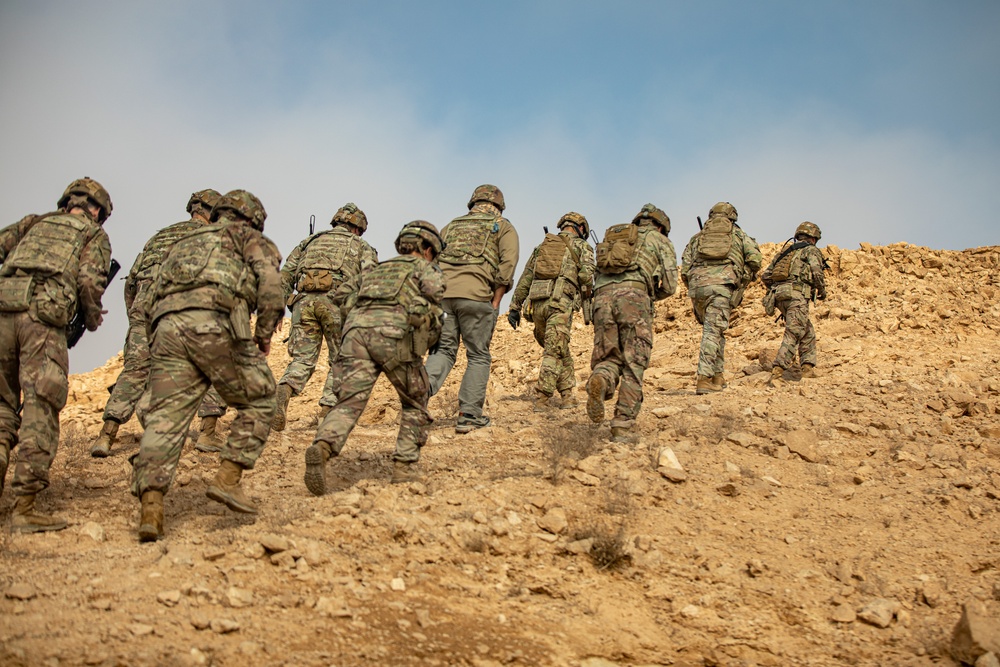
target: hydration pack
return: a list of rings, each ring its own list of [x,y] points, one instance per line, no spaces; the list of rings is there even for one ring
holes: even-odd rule
[[[602,272],[608,274],[616,274],[631,270],[639,269],[637,260],[639,241],[639,228],[636,224],[626,223],[612,226],[606,230],[603,241],[596,246],[596,266]]]

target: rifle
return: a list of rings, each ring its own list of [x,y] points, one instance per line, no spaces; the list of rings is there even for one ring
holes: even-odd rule
[[[84,318],[81,308],[78,307],[76,312],[66,328],[67,348],[73,348],[79,341],[82,337],[86,329]],[[107,283],[111,283],[115,278],[121,267],[120,263],[116,260],[112,258],[107,278]]]
[[[696,218],[699,228],[699,230],[703,230],[703,224],[701,219],[700,216],[696,216]]]
[[[314,233],[315,227],[315,215],[313,214],[314,215],[310,215],[309,226],[309,234],[311,237]]]

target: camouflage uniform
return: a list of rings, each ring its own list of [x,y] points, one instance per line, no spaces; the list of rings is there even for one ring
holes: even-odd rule
[[[489,424],[489,419],[483,412],[492,358],[490,348],[498,314],[499,300],[512,284],[519,254],[518,235],[511,223],[501,215],[504,206],[502,195],[495,186],[479,186],[469,203],[469,213],[453,220],[443,228],[441,234],[448,245],[439,260],[447,285],[443,305],[445,319],[439,343],[427,359],[426,366],[431,385],[431,396],[439,391],[455,363],[460,343],[464,343],[468,364],[458,393],[459,421],[456,431],[464,433]]]
[[[704,326],[697,371],[699,381],[698,392],[722,390],[724,380],[725,332],[729,326],[731,311],[742,298],[743,290],[755,277],[762,263],[762,257],[756,242],[735,223],[736,210],[731,205],[725,204],[732,212],[730,216],[723,212],[711,213],[706,226],[716,217],[727,217],[732,221],[731,242],[727,257],[707,260],[698,255],[703,232],[694,235],[683,252],[681,275],[691,298],[696,320]],[[724,209],[721,202],[713,210]]]
[[[655,211],[666,220],[666,230],[669,231],[669,218],[653,205],[646,205],[633,222],[640,227],[635,260],[628,269],[618,273],[607,273],[598,264],[595,287],[594,308],[594,344],[591,362],[592,374],[588,384],[588,414],[592,421],[601,422],[604,417],[603,401],[611,399],[619,382],[618,398],[611,426],[615,437],[627,438],[634,425],[643,401],[642,387],[644,371],[648,367],[653,340],[653,303],[671,296],[677,290],[677,262],[673,244],[646,213]]]
[[[151,290],[152,297],[145,307],[152,326],[150,387],[151,404],[138,454],[134,458],[131,491],[143,499],[142,539],[156,539],[156,532],[144,534],[148,492],[166,493],[173,478],[187,429],[204,395],[213,386],[227,404],[238,410],[220,457],[222,461],[215,485],[209,488],[208,495],[238,511],[256,512],[217,493],[224,470],[251,469],[265,446],[274,409],[275,382],[261,349],[266,349],[285,308],[279,276],[280,257],[274,245],[258,229],[223,206],[238,196],[230,192],[213,208],[212,223],[188,235],[169,252]],[[256,329],[251,335],[249,314],[257,311]],[[259,228],[263,227],[263,207],[260,211]],[[235,475],[235,484],[238,493],[239,474]]]
[[[581,287],[588,297],[592,292],[595,267],[593,249],[585,239],[564,228],[558,235],[566,245],[559,276],[553,279],[535,279],[535,269],[541,246],[534,249],[515,288],[511,304],[511,310],[519,311],[527,299],[530,305],[530,319],[534,326],[534,338],[544,348],[536,389],[544,397],[551,397],[557,389],[563,398],[572,400],[572,392],[576,384],[575,368],[570,349],[572,314],[580,305]]]
[[[777,255],[762,275],[762,281],[774,294],[776,307],[784,317],[785,329],[782,342],[774,362],[776,367],[786,371],[793,365],[797,352],[801,367],[815,367],[817,358],[815,329],[809,317],[809,303],[816,298],[826,299],[826,286],[824,276],[825,261],[820,250],[812,243],[804,243],[803,247],[791,250],[791,261],[788,279],[777,282],[772,281],[772,272],[778,257]]]
[[[309,236],[292,251],[281,270],[282,284],[287,302],[292,311],[291,328],[288,350],[291,360],[279,382],[289,387],[292,395],[300,395],[313,373],[323,340],[326,341],[331,370],[337,355],[342,335],[342,323],[340,309],[332,300],[339,285],[372,268],[378,263],[377,251],[347,226],[338,222],[338,227]],[[336,401],[336,382],[332,373],[328,372],[321,405],[333,406]]]
[[[19,499],[12,522],[16,529],[29,531],[63,529],[66,521],[33,513],[34,496],[49,486],[49,469],[57,451],[59,436],[59,414],[68,397],[68,358],[66,326],[79,309],[87,329],[94,332],[102,322],[102,297],[106,287],[111,257],[110,241],[102,225],[110,211],[109,197],[97,221],[86,213],[73,214],[84,206],[76,203],[74,187],[83,182],[96,187],[107,197],[106,191],[89,178],[73,182],[60,201],[61,210],[41,216],[28,216],[0,231],[0,391],[0,491],[12,447],[19,442],[18,461],[10,485]]]
[[[379,375],[384,372],[396,390],[401,402],[400,426],[393,458],[398,463],[411,464],[419,460],[421,448],[426,442],[432,420],[427,408],[430,392],[428,376],[422,361],[428,344],[438,333],[445,282],[440,267],[422,257],[406,254],[387,261],[341,287],[344,293],[357,292],[357,301],[346,318],[344,339],[332,372],[340,379],[336,404],[320,424],[313,445],[307,452],[307,488],[318,496],[326,491],[321,468],[328,458],[339,455],[365,407]]]

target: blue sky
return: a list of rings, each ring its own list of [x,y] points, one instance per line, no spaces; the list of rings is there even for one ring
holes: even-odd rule
[[[522,234],[523,258],[564,211],[580,210],[597,231],[630,218],[648,200],[662,207],[673,219],[672,237],[679,252],[713,202],[728,199],[740,210],[743,227],[760,241],[781,241],[806,218],[824,228],[824,242],[854,249],[862,241],[883,244],[902,241],[948,250],[997,243],[1000,235],[988,211],[1000,183],[1000,39],[1000,3],[983,1],[931,2],[387,2],[37,2],[0,3],[0,184],[3,221],[50,209],[69,180],[87,174],[103,182],[116,203],[107,227],[117,256],[127,268],[154,230],[183,218],[187,195],[203,187],[251,189],[270,212],[266,230],[286,255],[306,233],[310,213],[324,225],[343,202],[356,201],[371,219],[368,238],[386,258],[401,224],[419,217],[440,224],[461,213],[472,189],[483,181],[498,184],[506,194],[508,216]],[[108,294],[108,324],[73,351],[75,372],[98,365],[120,348],[126,326],[119,283]]]

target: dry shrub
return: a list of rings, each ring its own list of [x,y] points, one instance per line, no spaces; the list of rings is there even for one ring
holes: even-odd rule
[[[549,431],[544,443],[548,456],[551,472],[551,480],[553,484],[557,484],[566,459],[580,460],[594,454],[598,449],[597,429],[585,424],[570,424],[558,427],[554,427]]]
[[[616,526],[606,523],[598,523],[591,527],[589,535],[594,541],[589,553],[591,559],[595,567],[600,571],[621,569],[631,561],[631,555],[626,551],[625,522],[624,518]]]
[[[625,517],[630,515],[634,508],[632,500],[632,495],[629,491],[629,483],[627,479],[619,479],[609,486],[604,487],[605,512],[610,515],[616,515]]]

